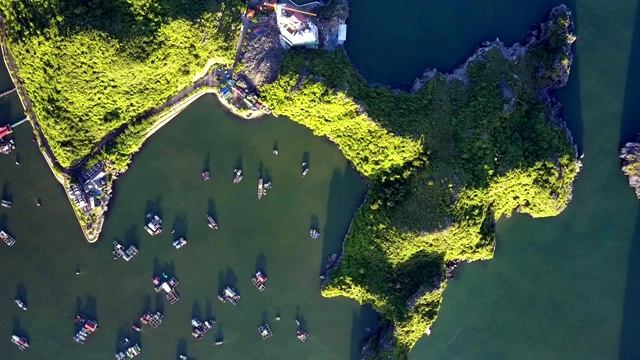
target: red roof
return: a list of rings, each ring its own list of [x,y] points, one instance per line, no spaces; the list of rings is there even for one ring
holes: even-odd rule
[[[10,126],[8,125],[5,126],[0,128],[0,138],[1,138],[7,135],[12,133],[12,130]]]
[[[247,18],[253,18],[255,15],[255,10],[251,9],[247,12]]]
[[[307,18],[300,13],[294,11],[292,16],[301,22],[303,22],[307,20]]]

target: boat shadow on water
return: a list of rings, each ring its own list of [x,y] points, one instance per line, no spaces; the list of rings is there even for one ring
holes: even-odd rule
[[[124,246],[127,247],[132,245],[139,249],[140,249],[140,237],[138,231],[138,227],[137,225],[133,225],[125,232],[124,239]],[[116,241],[118,241],[117,238]]]
[[[165,274],[169,277],[173,276],[177,278],[179,277],[175,274],[175,265],[174,261],[168,262],[170,263],[165,262],[161,265],[159,258],[155,256],[153,263],[153,272],[154,276],[161,276],[162,278],[163,274]]]
[[[137,317],[138,318],[143,317],[141,316],[147,312],[155,313],[159,311],[159,312],[164,313],[164,296],[161,294],[155,294],[155,303],[152,308],[152,299],[150,295],[145,295],[147,296],[142,297],[142,304],[140,310],[140,312]]]
[[[256,259],[255,268],[256,271],[260,271],[266,274],[268,274],[267,268],[267,260],[265,255],[261,252],[257,257]]]
[[[23,337],[26,337],[29,341],[30,339],[30,335],[29,333],[21,324],[20,318],[14,316],[13,321],[12,328],[13,334]]]
[[[2,200],[12,201],[13,200],[12,198],[11,183],[7,181],[6,180],[3,184],[2,189]]]
[[[115,344],[114,349],[116,353],[122,350],[118,343],[122,340],[126,338],[130,339],[132,344],[137,343],[140,347],[144,347],[141,340],[142,339],[141,332],[133,331],[131,324],[126,325],[118,327],[117,334],[117,340]]]
[[[150,213],[156,215],[161,218],[163,218],[163,214],[162,201],[163,200],[162,196],[157,196],[155,200],[148,200],[146,201],[144,218],[142,219],[142,223],[147,224],[148,220],[146,216]]]
[[[81,297],[76,297],[76,313],[80,313],[89,318],[98,321],[97,300],[96,296],[91,295],[87,295],[85,302],[82,301]]]
[[[17,286],[16,291],[16,297],[21,300],[26,304],[28,304],[28,293],[24,284],[25,283],[20,282]]]
[[[182,237],[187,238],[187,226],[188,228],[187,216],[186,214],[182,214],[180,215],[176,215],[174,218],[172,226],[172,231],[175,231],[174,235],[174,239]]]
[[[236,274],[234,270],[228,267],[226,271],[220,271],[218,278],[218,293],[222,292],[227,286],[230,286],[238,291],[237,287],[238,279]]]

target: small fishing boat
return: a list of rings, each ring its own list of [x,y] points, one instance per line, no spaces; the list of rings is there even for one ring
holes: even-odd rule
[[[332,267],[334,265],[337,258],[337,253],[336,255],[335,253],[330,256],[329,256],[327,260],[326,269],[328,269]]]
[[[213,344],[217,346],[224,344],[223,343],[225,342],[223,341],[217,341]]]
[[[240,183],[242,180],[243,179],[242,170],[238,169],[234,169],[234,176],[233,183],[236,184]]]
[[[0,203],[1,206],[7,208],[11,208],[12,206],[12,202],[7,200],[1,200]]]
[[[210,179],[210,175],[209,171],[204,171],[202,174],[202,176],[204,180],[204,181],[208,181]]]
[[[267,280],[267,277],[260,271],[259,270],[251,280],[254,285],[261,292],[265,290],[266,286],[265,284]]]
[[[302,173],[302,177],[306,176],[309,171],[309,168],[305,168]]]
[[[305,332],[299,329],[296,332],[296,337],[302,342],[306,342],[306,341],[308,338],[308,334]]]
[[[12,343],[16,344],[19,348],[22,352],[23,351],[29,347],[29,345],[28,340],[24,337],[13,334],[11,338]]]
[[[177,249],[179,249],[185,245],[187,244],[187,240],[182,237],[173,242],[173,246]]]
[[[141,328],[137,326],[133,325],[132,328],[133,330],[137,332],[141,332]]]
[[[258,192],[257,197],[258,195],[258,200],[260,200],[264,194],[265,192],[265,190],[263,184],[263,179],[264,178],[260,177],[258,183]]]
[[[320,233],[315,229],[310,229],[310,237],[314,239],[318,239],[320,237]]]
[[[14,300],[18,307],[25,311],[27,310],[27,306],[26,305],[23,301],[19,299],[16,299]]]
[[[214,230],[216,230],[218,229],[218,225],[214,219],[209,215],[207,215],[208,227]]]

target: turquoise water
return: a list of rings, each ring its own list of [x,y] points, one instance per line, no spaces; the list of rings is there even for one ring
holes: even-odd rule
[[[613,3],[586,0],[566,3],[574,10],[578,40],[574,48],[576,56],[569,85],[559,93],[568,123],[585,158],[583,170],[576,183],[574,198],[565,212],[556,218],[532,219],[524,215],[498,222],[498,245],[494,260],[463,266],[460,276],[450,283],[444,295],[442,310],[431,335],[422,339],[410,355],[415,359],[635,359],[640,358],[640,311],[636,310],[640,297],[640,216],[638,202],[622,174],[617,156],[621,143],[633,139],[640,129],[638,97],[640,70],[640,22],[637,1],[617,1]],[[542,20],[557,1],[405,1],[402,6],[385,6],[382,1],[353,0],[347,48],[357,67],[371,80],[394,85],[407,84],[426,67],[437,67],[442,70],[454,69],[481,41],[499,37],[509,43],[524,38],[530,23]]]

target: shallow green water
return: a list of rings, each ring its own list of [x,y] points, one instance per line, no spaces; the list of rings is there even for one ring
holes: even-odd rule
[[[83,238],[61,187],[56,183],[30,139],[30,127],[18,127],[17,141],[21,165],[16,167],[14,156],[0,157],[1,177],[16,206],[0,210],[0,225],[14,234],[18,242],[13,248],[0,247],[0,281],[6,288],[0,294],[3,317],[0,323],[0,335],[8,341],[0,342],[0,359],[112,359],[117,340],[126,335],[139,341],[143,349],[140,359],[176,359],[178,350],[198,359],[346,359],[357,353],[367,325],[377,323],[376,313],[347,299],[326,300],[319,295],[319,276],[330,253],[339,252],[353,212],[361,202],[366,185],[333,144],[312,135],[310,131],[283,118],[248,123],[227,115],[212,96],[205,96],[156,134],[135,157],[135,164],[118,182],[103,235],[97,245],[88,245]],[[74,329],[73,318],[77,310],[97,318],[102,329],[83,346],[72,341]],[[181,300],[173,306],[153,291],[152,275],[164,273],[178,277]],[[146,310],[163,309],[166,319],[159,329],[144,328],[141,334],[130,331],[132,323]],[[138,245],[142,253],[129,262],[111,260],[112,240]],[[218,324],[199,342],[190,335],[190,317],[215,318]],[[163,215],[166,231],[152,239],[143,229],[145,213],[152,210]],[[243,297],[236,307],[217,301],[217,292],[231,283]],[[275,185],[266,197],[257,201],[257,172],[261,170]],[[22,354],[8,340],[12,331],[28,335],[32,349]],[[255,270],[267,272],[267,289],[261,294],[249,281]],[[295,338],[297,316],[311,335],[304,345]],[[275,336],[263,342],[256,328],[266,321],[271,325]],[[22,313],[12,302],[17,292],[23,292],[30,310]],[[241,163],[246,175],[241,184],[232,185],[233,169]],[[205,213],[215,214],[221,229],[213,233],[206,225]],[[189,243],[179,251],[170,246],[173,237],[186,236]],[[309,226],[317,225],[323,237],[318,241],[308,238]],[[303,157],[312,169],[303,180],[300,175]],[[212,180],[204,182],[200,174],[208,166]],[[42,197],[43,207],[35,207],[35,197]],[[224,339],[224,346],[214,347],[215,339]],[[277,157],[271,153],[275,142],[280,150]],[[274,321],[279,312],[283,320]],[[81,276],[74,275],[79,265]]]
[[[569,85],[558,94],[564,105],[566,118],[580,148],[585,154],[583,171],[575,185],[574,198],[567,210],[557,218],[535,220],[523,215],[498,222],[498,247],[494,260],[464,266],[458,279],[448,284],[441,313],[430,337],[424,337],[411,354],[416,359],[640,359],[640,311],[636,310],[640,299],[640,215],[637,201],[621,173],[617,154],[621,143],[633,139],[640,128],[638,99],[640,74],[640,23],[637,1],[616,1],[612,3],[590,0],[567,2],[574,11],[578,38],[575,48],[576,57]],[[558,1],[405,1],[402,6],[385,6],[383,1],[352,0],[347,47],[357,67],[370,80],[396,85],[407,84],[427,67],[436,67],[445,71],[457,67],[475,48],[479,42],[499,37],[509,43],[523,38],[531,22],[539,22]]]

